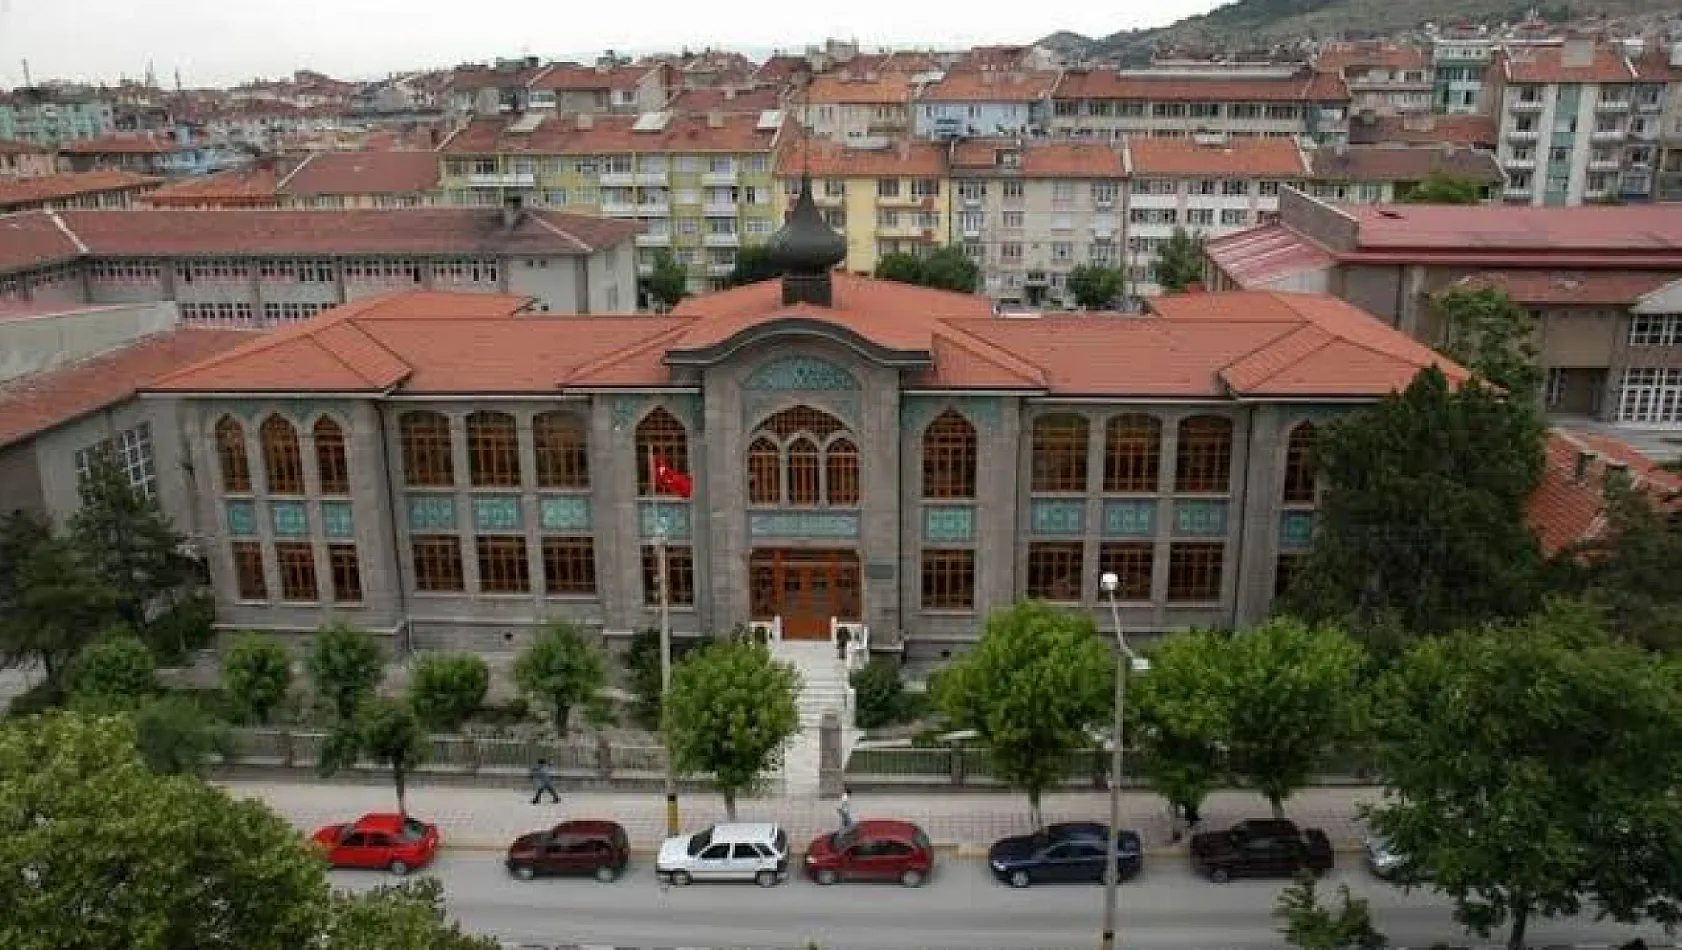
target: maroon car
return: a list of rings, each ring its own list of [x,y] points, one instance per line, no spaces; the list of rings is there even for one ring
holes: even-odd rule
[[[914,823],[894,820],[862,820],[841,831],[817,837],[808,846],[804,860],[807,876],[821,884],[831,884],[844,880],[873,881],[895,881],[914,888],[927,879],[933,869],[933,847],[927,835]]]
[[[565,876],[588,875],[604,882],[616,881],[629,862],[629,847],[626,832],[619,823],[603,820],[576,820],[560,823],[550,829],[522,835],[510,846],[506,861],[509,872],[522,881],[539,876]]]

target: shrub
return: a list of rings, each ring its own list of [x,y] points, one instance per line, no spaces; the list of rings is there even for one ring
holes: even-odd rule
[[[272,637],[252,632],[237,634],[222,657],[222,684],[227,695],[240,710],[240,718],[265,724],[274,709],[284,701],[289,691],[292,677],[291,658],[285,646]]]
[[[190,652],[205,648],[213,640],[215,612],[213,597],[203,594],[194,594],[176,601],[148,623],[145,633],[146,641],[162,664],[169,665],[185,662]]]
[[[132,710],[156,690],[155,672],[156,667],[152,651],[137,637],[123,630],[88,646],[72,661],[69,683],[70,696],[76,704],[95,711],[113,711]]]
[[[631,712],[633,722],[640,727],[652,731],[660,727],[662,688],[660,631],[654,627],[637,631],[632,637],[624,660],[627,676],[626,688],[635,696]],[[673,641],[672,648],[674,665],[693,649],[692,644]]]
[[[862,729],[874,729],[889,725],[898,720],[904,709],[904,692],[897,664],[889,658],[876,658],[850,675],[850,683],[854,690],[858,726]]]
[[[409,700],[417,718],[426,729],[438,731],[456,732],[482,705],[489,683],[489,669],[484,660],[472,654],[427,654],[417,658],[412,665],[409,688]]]
[[[515,683],[530,700],[548,707],[556,732],[566,735],[571,709],[593,700],[605,682],[606,666],[600,649],[574,624],[564,620],[551,622],[516,660],[514,667]]]
[[[373,694],[382,677],[383,661],[379,647],[371,634],[342,624],[336,624],[324,628],[317,633],[307,663],[312,681],[318,694],[330,703],[339,721],[348,722],[354,718],[358,704]]]
[[[152,770],[161,774],[200,774],[211,753],[232,754],[231,736],[223,723],[219,722],[190,697],[181,695],[168,695],[147,700],[134,715],[138,749],[143,759]]]

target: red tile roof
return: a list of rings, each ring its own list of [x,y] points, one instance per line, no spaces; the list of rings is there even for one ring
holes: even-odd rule
[[[145,197],[146,203],[153,207],[174,206],[181,207],[212,206],[226,204],[239,207],[273,206],[276,202],[276,186],[280,176],[272,164],[258,164],[178,181],[148,193]]]
[[[1370,121],[1352,118],[1350,125],[1350,144],[1387,144],[1430,145],[1445,144],[1494,149],[1498,140],[1498,124],[1493,117],[1478,115],[1445,115],[1441,116],[1405,116],[1378,117]]]
[[[804,101],[813,105],[829,104],[850,105],[902,105],[911,101],[913,89],[907,74],[895,72],[879,75],[877,79],[849,78],[833,73],[816,76],[801,96]]]
[[[997,163],[1000,150],[1018,153],[1018,164],[1010,169],[1011,174],[1026,178],[1119,178],[1125,174],[1122,152],[1105,142],[1067,140],[966,139],[953,147],[950,160],[954,174],[976,177],[992,172],[1002,172],[1006,169]]]
[[[558,64],[541,72],[532,78],[529,84],[531,88],[561,91],[579,91],[625,89],[633,88],[647,76],[655,67],[645,66],[628,66],[612,68],[602,68],[569,64]]]
[[[1288,179],[1301,178],[1311,173],[1307,159],[1294,140],[1283,138],[1255,137],[1234,137],[1217,144],[1203,144],[1192,138],[1129,138],[1123,146],[1128,154],[1128,168],[1134,176],[1259,178]]]
[[[1627,263],[1625,269],[1682,265],[1682,215],[1663,205],[1596,206],[1575,207],[1408,205],[1378,206],[1340,205],[1338,209],[1358,223],[1357,254],[1365,259],[1388,254],[1415,260],[1426,254],[1467,261],[1516,256],[1518,264],[1569,260],[1579,256],[1597,258],[1605,266],[1614,266],[1619,259],[1634,261],[1651,258],[1654,263]]]
[[[83,253],[84,249],[53,212],[29,211],[16,213],[0,213],[0,273],[7,273],[75,259]]]
[[[12,180],[0,180],[0,211],[27,205],[38,205],[79,196],[119,191],[138,191],[155,187],[161,183],[161,179],[124,171],[99,170]]]
[[[1554,554],[1572,544],[1598,539],[1606,528],[1604,488],[1608,462],[1623,465],[1632,485],[1672,508],[1679,507],[1675,501],[1664,502],[1682,490],[1682,477],[1663,469],[1629,445],[1607,436],[1555,427],[1550,433],[1546,447],[1546,463],[1541,483],[1527,502],[1527,518],[1545,553]],[[1586,457],[1588,463],[1578,478],[1579,457]]]
[[[30,142],[0,138],[0,155],[19,155],[50,154],[50,149]]]
[[[646,152],[718,152],[741,153],[771,151],[779,137],[780,128],[760,129],[758,114],[721,114],[715,127],[709,115],[673,114],[662,130],[636,131],[638,115],[550,116],[530,132],[509,131],[516,120],[508,118],[487,118],[473,121],[452,136],[439,148],[442,153],[464,155],[517,154],[567,154],[592,155]]]
[[[1456,285],[1474,289],[1495,288],[1502,290],[1514,301],[1525,304],[1538,304],[1592,306],[1628,306],[1654,291],[1682,280],[1682,272],[1509,270],[1477,273],[1457,281]]]
[[[924,87],[918,98],[922,101],[945,102],[1035,102],[1047,97],[1057,83],[1059,74],[1052,72],[1030,72],[965,70],[948,72],[941,80]]]
[[[1488,152],[1457,148],[1376,145],[1316,149],[1310,154],[1314,177],[1325,180],[1364,182],[1420,182],[1436,174],[1489,185],[1505,183],[1505,177],[1495,156]]]
[[[1571,62],[1567,55],[1571,50],[1571,40],[1562,46],[1532,46],[1510,47],[1497,54],[1503,58],[1500,67],[1509,83],[1629,83],[1638,80],[1638,72],[1621,50],[1609,45],[1597,43],[1582,62]]]
[[[668,103],[666,108],[675,112],[701,114],[709,111],[751,113],[757,116],[762,111],[781,109],[781,89],[775,88],[739,89],[713,86],[679,91]]]
[[[431,151],[348,151],[344,152],[321,152],[311,155],[280,182],[277,189],[279,193],[298,196],[333,195],[415,194],[436,189],[439,178],[439,155]]]
[[[1331,269],[1336,263],[1336,259],[1316,243],[1279,224],[1269,224],[1208,239],[1205,244],[1205,255],[1222,273],[1242,288],[1255,288],[1274,280],[1292,275]]]
[[[1158,102],[1293,102],[1324,101],[1347,102],[1350,97],[1343,79],[1334,75],[1305,71],[1286,78],[1256,77],[1211,77],[1195,75],[1151,76],[1128,75],[1112,70],[1072,70],[1065,73],[1053,93],[1053,99],[1101,99]]]
[[[141,338],[117,350],[0,384],[0,446],[10,445],[133,397],[135,393],[165,374],[232,349],[252,339],[256,331],[182,328]]]
[[[151,133],[119,134],[65,143],[59,147],[61,152],[68,155],[150,154],[167,154],[185,148],[171,138]]]
[[[845,144],[813,140],[809,145],[781,150],[777,158],[776,175],[783,177],[796,177],[809,167],[811,175],[815,178],[873,177],[941,177],[947,173],[948,152],[944,147],[925,141],[902,140],[886,148],[872,149],[850,147]]]
[[[1411,47],[1379,46],[1368,44],[1343,44],[1329,47],[1320,52],[1313,65],[1321,71],[1346,74],[1349,69],[1385,68],[1392,70],[1425,70],[1430,64],[1430,54],[1425,50]]]

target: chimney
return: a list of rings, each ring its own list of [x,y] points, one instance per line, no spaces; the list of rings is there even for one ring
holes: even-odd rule
[[[1595,43],[1594,38],[1579,36],[1567,38],[1561,49],[1560,60],[1560,66],[1568,68],[1584,68],[1592,65],[1594,57]]]
[[[524,210],[523,198],[518,195],[510,195],[504,197],[502,204],[502,222],[504,230],[511,232],[518,224],[523,216]]]
[[[575,125],[577,130],[586,131],[593,128],[593,116],[588,113],[579,113],[575,119]]]
[[[724,121],[722,113],[716,110],[712,110],[707,113],[706,121],[709,128],[718,129],[723,127]]]
[[[1595,457],[1594,453],[1580,449],[1576,454],[1573,480],[1575,484],[1582,485],[1587,483],[1593,461]]]

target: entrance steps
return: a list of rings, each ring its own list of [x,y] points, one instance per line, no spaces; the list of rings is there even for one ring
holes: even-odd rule
[[[835,645],[828,641],[799,641],[779,640],[770,645],[774,658],[793,666],[801,677],[802,688],[797,698],[801,729],[785,752],[780,778],[784,793],[795,796],[808,796],[817,794],[820,762],[820,727],[823,715],[832,711],[840,719],[843,760],[857,738],[849,683]]]

